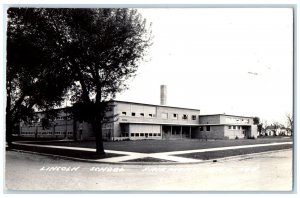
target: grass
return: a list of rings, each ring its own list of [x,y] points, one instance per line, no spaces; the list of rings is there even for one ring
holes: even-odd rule
[[[100,159],[114,157],[124,156],[126,155],[114,154],[108,153],[100,155],[97,155],[96,152],[88,151],[80,151],[76,150],[64,149],[58,148],[60,149],[55,148],[35,147],[23,145],[13,145],[12,149],[22,150],[27,151],[36,152],[44,154],[49,154],[62,156],[75,158],[86,159]]]
[[[174,156],[183,157],[197,159],[206,160],[215,159],[233,156],[249,154],[253,153],[257,153],[276,150],[288,149],[292,147],[292,145],[288,144],[290,145],[278,145],[274,146],[258,147],[248,148],[236,149],[226,150],[216,151],[197,153],[193,153],[176,155]]]
[[[140,158],[131,160],[123,161],[126,162],[173,162],[173,161],[161,159],[149,157],[144,157],[146,158]]]
[[[263,144],[277,142],[283,142],[292,141],[291,138],[261,138],[257,139],[249,139],[227,140],[217,140],[213,141],[197,140],[189,140],[185,139],[181,140],[148,140],[128,141],[108,142],[104,142],[104,147],[106,150],[127,151],[131,152],[150,153],[154,153],[174,151],[191,150],[198,149],[215,148],[220,147],[235,146],[246,145],[259,144]],[[64,141],[66,142],[61,141],[45,142],[40,141],[34,143],[36,144],[53,145],[74,147],[95,148],[95,141],[76,142]]]

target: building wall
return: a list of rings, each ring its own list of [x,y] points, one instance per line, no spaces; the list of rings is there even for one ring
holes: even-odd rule
[[[179,108],[175,108],[159,106],[157,108],[157,119],[160,120],[166,120],[164,121],[169,123],[186,124],[198,124],[199,122],[199,115],[200,111],[199,110],[183,109]],[[183,117],[185,114],[187,117],[185,120]],[[175,116],[176,114],[176,118]]]
[[[206,115],[204,116],[199,116],[200,120],[199,119],[199,124],[219,124],[221,122],[220,119],[220,115]]]
[[[170,107],[158,106],[153,106],[138,104],[132,104],[128,103],[116,102],[116,111],[119,116],[119,121],[137,122],[158,123],[163,123],[186,124],[199,124],[199,118],[198,116],[200,112],[199,110],[186,109]],[[186,119],[182,119],[185,114],[187,117]],[[176,116],[173,115],[176,114]]]
[[[198,132],[194,138],[205,139],[227,139],[224,135],[224,126],[222,125],[215,126],[211,126],[207,125],[208,126],[201,126],[203,127],[203,131],[200,131],[200,127],[199,126]],[[210,128],[209,132],[206,127],[209,126]]]
[[[173,107],[158,106],[154,105],[149,105],[126,103],[116,101],[114,110],[118,115],[118,121],[114,123],[114,133],[115,137],[121,137],[125,129],[120,126],[123,124],[129,124],[130,126],[129,131],[134,130],[138,130],[140,131],[145,130],[147,134],[151,125],[156,131],[160,131],[160,125],[157,123],[164,124],[195,124],[199,124],[199,116],[200,111],[198,110],[177,108]],[[161,139],[162,133],[160,137],[155,136],[157,137],[151,136],[155,139]],[[141,139],[141,137],[136,138],[135,136],[129,138],[133,139]],[[186,115],[185,120],[182,116]],[[142,124],[136,125],[139,123],[144,123]],[[135,125],[131,124],[135,122]],[[134,127],[141,127],[137,128]],[[173,115],[176,114],[176,116]]]
[[[228,138],[229,139],[237,139],[235,138],[241,139],[245,138],[246,131],[247,130],[242,127],[243,126],[228,125],[226,126],[224,126],[224,136]]]
[[[111,122],[114,115],[118,115],[115,122],[103,124],[102,129],[103,138],[112,140],[125,138],[136,139],[145,139],[147,133],[147,139],[189,138],[191,134],[191,138],[216,139],[229,139],[249,137],[257,137],[257,126],[253,126],[253,118],[248,117],[225,115],[222,114],[199,116],[201,110],[192,109],[188,109],[172,107],[156,105],[152,105],[114,101],[114,105],[110,111],[106,113],[107,117],[111,117]],[[66,137],[73,138],[74,122],[69,117],[66,121],[66,114],[61,110],[57,117],[57,119],[53,121],[52,126],[48,129],[42,129],[40,121],[30,126],[21,124],[21,135],[25,135],[30,137],[41,137],[62,138]],[[83,140],[94,138],[94,136],[91,124],[84,122],[82,124],[76,121],[75,127],[77,138]],[[203,124],[203,131],[200,131],[198,124]],[[247,132],[245,132],[240,128],[237,127],[247,127]],[[211,127],[209,131],[205,130],[207,126]],[[40,113],[39,115],[41,119],[44,115]],[[162,127],[165,130],[162,134]],[[229,124],[232,128],[229,130]],[[235,125],[239,125],[234,129]],[[135,135],[139,133],[139,137]],[[171,125],[173,130],[170,129]]]
[[[54,138],[61,139],[66,137],[70,139],[72,139],[74,135],[74,121],[68,117],[67,118],[68,114],[64,114],[66,113],[62,111],[60,112],[59,112],[56,118],[51,122],[50,123],[51,125],[47,128],[43,128],[42,125],[41,120],[44,116],[44,114],[42,113],[36,113],[39,118],[39,119],[31,124],[26,124],[22,122],[20,125],[20,135],[25,137],[48,138]],[[83,122],[81,126],[80,122],[76,122],[75,128],[78,140],[79,139],[84,140],[93,138],[94,136],[93,132],[92,127],[89,123]],[[82,134],[80,137],[80,130],[82,127]]]
[[[257,125],[251,125],[250,137],[257,138],[257,133],[258,129],[257,131]]]
[[[132,113],[135,113],[135,117],[142,117],[146,118],[150,117],[149,114],[152,114],[152,117],[155,117],[157,113],[156,111],[156,107],[154,106],[145,105],[135,104],[125,103],[119,102],[115,102],[115,112],[120,116],[132,116]],[[143,116],[139,114],[144,113],[144,116]],[[127,114],[125,115],[123,114],[124,111]]]
[[[232,124],[249,125],[253,125],[253,118],[248,117],[236,116],[224,115],[220,115],[220,124]]]
[[[129,135],[130,139],[162,139],[161,133],[161,129],[160,125],[149,125],[133,124],[129,124]]]

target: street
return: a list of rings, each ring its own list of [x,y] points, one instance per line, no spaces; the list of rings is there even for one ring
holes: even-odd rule
[[[292,150],[287,150],[249,156],[238,159],[196,164],[166,165],[124,165],[81,162],[62,159],[54,157],[11,151],[6,152],[5,182],[7,190],[40,190],[59,191],[64,190],[71,191],[75,190],[117,191],[288,191],[292,190]]]

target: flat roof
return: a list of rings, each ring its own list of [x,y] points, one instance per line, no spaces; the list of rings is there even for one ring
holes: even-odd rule
[[[121,121],[118,123],[123,124],[138,124],[153,125],[170,125],[168,126],[172,125],[175,126],[173,125],[180,126],[199,126],[199,124],[185,123],[173,123],[157,122],[145,122],[129,121]]]
[[[223,123],[219,124],[197,124],[200,126],[251,126],[251,124],[241,123]]]
[[[198,126],[196,127],[205,126],[251,126],[251,124],[238,124],[232,123],[216,124],[200,124],[184,123],[172,123],[156,122],[146,122],[130,121],[121,121],[118,123],[123,124],[137,124],[154,125],[166,125],[171,126],[169,125],[178,126]]]
[[[205,115],[198,115],[201,116],[214,116],[221,115],[225,116],[238,117],[252,118],[253,118],[255,117],[247,116],[242,116],[236,115],[222,114],[209,114]]]
[[[179,107],[170,106],[164,105],[157,105],[153,104],[141,103],[136,102],[124,101],[116,100],[112,100],[113,102],[117,102],[131,104],[143,105],[152,106],[164,107],[171,108],[183,109],[192,110],[200,111],[200,109],[187,108]]]

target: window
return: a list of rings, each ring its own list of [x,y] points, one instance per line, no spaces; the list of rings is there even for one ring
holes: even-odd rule
[[[196,115],[192,115],[192,120],[196,120]]]
[[[138,137],[139,137],[139,133],[135,133],[135,136]]]
[[[153,136],[156,136],[158,134],[154,133]]]
[[[126,115],[126,112],[122,112],[122,115]]]
[[[161,136],[160,132],[159,134],[158,132],[157,136]]]
[[[131,115],[134,116],[136,115],[135,112],[132,112]]]
[[[143,117],[144,117],[144,113],[140,113],[140,116]]]
[[[233,126],[234,131],[236,128],[236,126]]]
[[[239,131],[241,128],[239,125],[238,127]]]
[[[173,114],[173,119],[177,119],[178,118],[178,114]]]
[[[210,126],[206,126],[206,131],[210,131]]]
[[[228,126],[228,129],[231,129],[231,126]]]
[[[203,126],[200,126],[199,130],[202,131],[203,131]]]
[[[152,133],[149,133],[149,136],[152,137]]]
[[[140,133],[140,136],[144,136],[144,133]]]
[[[153,117],[153,114],[148,114],[149,117]]]
[[[188,120],[188,115],[187,114],[183,114],[182,119],[186,120],[187,118]]]
[[[134,137],[134,133],[131,133],[131,137]]]

